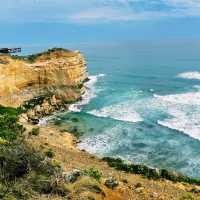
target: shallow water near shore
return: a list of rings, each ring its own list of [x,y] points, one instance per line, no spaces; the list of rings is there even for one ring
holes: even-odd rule
[[[85,55],[88,61],[88,70],[91,75],[87,94],[83,97],[83,101],[77,103],[70,107],[71,112],[59,114],[54,120],[61,128],[71,130],[79,134],[82,141],[78,147],[100,156],[115,156],[136,163],[143,163],[153,167],[166,168],[178,171],[191,176],[200,178],[200,67],[200,41],[180,42],[171,41],[171,42],[140,43],[142,42],[104,45],[84,45],[80,48]]]

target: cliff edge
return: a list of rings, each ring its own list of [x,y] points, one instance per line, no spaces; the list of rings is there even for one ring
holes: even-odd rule
[[[85,90],[83,83],[87,79],[86,62],[82,54],[78,51],[72,51],[61,49],[54,48],[42,53],[23,57],[6,55],[0,55],[0,105],[7,106],[18,107],[22,105],[26,102],[36,97],[47,96],[51,97],[54,96],[54,100],[57,99],[68,102],[72,102],[80,99]]]

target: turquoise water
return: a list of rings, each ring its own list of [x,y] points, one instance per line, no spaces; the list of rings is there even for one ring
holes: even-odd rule
[[[131,162],[138,163],[143,163],[153,167],[173,169],[188,175],[200,178],[200,52],[200,41],[188,41],[140,42],[139,41],[120,44],[82,45],[81,49],[88,61],[88,69],[92,78],[88,84],[88,91],[83,101],[71,107],[72,112],[62,114],[55,119],[60,121],[60,126],[70,128],[77,126],[78,130],[84,133],[81,140],[79,147],[100,156],[111,156],[120,157]]]

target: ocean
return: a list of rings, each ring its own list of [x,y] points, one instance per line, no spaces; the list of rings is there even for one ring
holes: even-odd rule
[[[113,43],[83,44],[69,45],[63,45],[63,47],[80,49],[87,59],[88,65],[88,69],[90,81],[86,83],[87,91],[82,101],[70,106],[70,111],[56,115],[51,121],[58,122],[60,126],[69,130],[77,129],[82,134],[79,148],[102,157],[106,156],[119,157],[127,161],[137,163],[142,163],[152,167],[165,168],[178,171],[190,176],[200,178],[200,40],[183,40],[178,41],[174,40],[156,41],[136,41]]]

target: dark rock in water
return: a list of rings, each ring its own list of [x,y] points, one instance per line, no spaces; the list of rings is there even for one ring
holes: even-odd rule
[[[124,129],[122,131],[123,136],[127,136],[128,135],[128,131]]]
[[[89,79],[88,77],[83,81],[86,82],[90,81],[90,77]]]
[[[71,121],[74,122],[79,122],[79,119],[77,118],[71,118]]]
[[[74,171],[68,172],[63,173],[63,177],[66,183],[74,183],[78,178],[79,177],[81,176],[81,171],[77,169],[72,170]]]
[[[148,146],[149,145],[147,145],[144,143],[133,143],[133,144],[135,147],[144,148]]]
[[[92,132],[94,131],[94,128],[90,128],[89,131]]]
[[[84,132],[80,131],[78,127],[76,126],[72,126],[74,127],[70,127],[68,131],[69,132],[73,134],[74,136],[78,138],[82,136],[83,134],[84,136]]]
[[[105,185],[109,188],[113,189],[119,185],[118,181],[113,177],[108,178],[105,182]]]
[[[143,129],[141,128],[137,128],[138,131],[143,132]]]
[[[146,127],[150,129],[154,128],[154,125],[150,124],[146,124]]]

